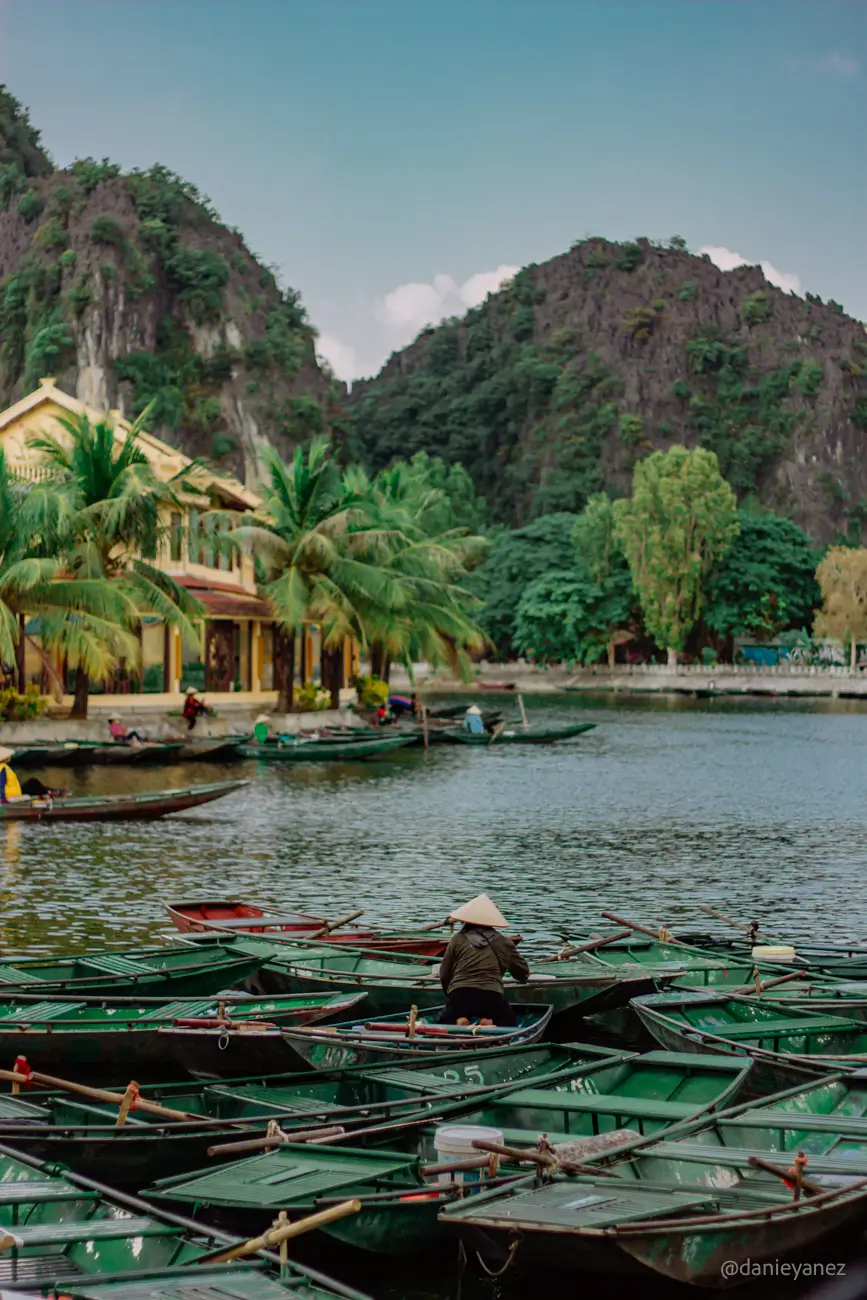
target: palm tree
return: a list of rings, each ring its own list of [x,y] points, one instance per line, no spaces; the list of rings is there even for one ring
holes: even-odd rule
[[[65,570],[63,556],[71,517],[65,501],[50,484],[33,485],[14,478],[0,450],[0,660],[9,664],[17,662],[18,689],[23,691],[26,614],[40,616],[41,645],[31,642],[41,655],[45,669],[59,689],[61,682],[45,650],[73,650],[94,674],[110,671],[114,661],[110,645],[125,645],[124,600],[106,582],[71,576]]]
[[[305,620],[321,624],[325,654],[334,655],[348,635],[359,627],[359,609],[394,605],[404,597],[393,575],[376,560],[388,543],[372,514],[368,484],[340,473],[327,438],[315,438],[306,449],[299,447],[288,465],[271,448],[265,451],[266,480],[263,503],[251,522],[234,528],[232,544],[252,547],[260,567],[262,593],[272,603],[278,627],[274,657],[279,712],[289,711],[294,703],[295,630]]]
[[[480,602],[464,584],[470,570],[485,557],[486,541],[460,527],[450,527],[448,501],[441,489],[433,488],[425,475],[400,462],[377,475],[371,490],[389,547],[387,559],[388,572],[403,591],[403,599],[397,607],[367,610],[366,623],[372,670],[387,681],[392,660],[402,661],[411,672],[413,662],[423,659],[435,665],[445,662],[461,677],[470,674],[470,653],[482,649],[486,639],[471,614]]]
[[[66,439],[47,434],[32,436],[30,443],[56,471],[57,488],[68,512],[69,565],[76,578],[98,584],[109,583],[123,613],[119,624],[107,639],[110,661],[137,658],[139,645],[131,632],[139,627],[142,614],[153,613],[191,638],[196,635],[193,623],[202,609],[184,588],[152,562],[169,528],[163,521],[169,508],[181,509],[177,493],[194,466],[188,467],[168,483],[159,479],[139,444],[139,432],[148,414],[145,410],[120,443],[110,420],[91,423],[87,415],[57,420],[67,435]],[[78,656],[73,716],[87,717],[90,678],[104,679],[110,670],[107,658],[100,667],[90,628],[74,618],[66,618],[64,631],[68,651]],[[62,635],[59,625],[52,634]]]

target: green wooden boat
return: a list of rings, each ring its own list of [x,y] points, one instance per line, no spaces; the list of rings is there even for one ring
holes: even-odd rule
[[[827,1014],[809,1014],[773,1004],[765,1004],[749,998],[700,993],[680,992],[642,996],[632,1004],[643,1024],[663,1047],[675,1051],[747,1054],[756,1061],[755,1083],[759,1091],[777,1091],[817,1073],[859,1068],[867,1063],[867,1027],[861,1022]]]
[[[358,761],[381,756],[411,744],[414,738],[407,736],[386,736],[362,741],[354,740],[320,741],[302,740],[289,744],[245,744],[238,747],[241,757],[273,762]]]
[[[450,728],[441,733],[442,738],[451,743],[483,747],[489,745],[524,744],[546,744],[573,738],[595,728],[597,724],[584,723],[572,725],[523,727],[519,726],[508,727],[497,733],[474,733],[461,728]]]
[[[190,1082],[147,1085],[141,1096],[189,1120],[136,1108],[121,1127],[116,1124],[120,1091],[114,1104],[61,1091],[0,1095],[0,1141],[6,1141],[40,1159],[59,1161],[94,1178],[111,1177],[113,1184],[138,1189],[159,1176],[187,1171],[205,1163],[210,1146],[244,1139],[261,1135],[273,1118],[288,1135],[317,1128],[340,1126],[347,1142],[382,1142],[425,1119],[458,1115],[489,1097],[524,1086],[562,1078],[571,1080],[627,1058],[622,1052],[586,1045],[540,1044],[503,1051],[487,1048],[443,1057],[428,1053],[398,1066],[313,1072],[297,1075],[261,1075],[204,1084]]]
[[[445,1055],[486,1046],[505,1049],[535,1042],[541,1039],[551,1018],[551,1007],[527,1005],[515,1008],[517,1025],[511,1027],[470,1025],[466,1028],[435,1024],[437,1007],[410,1033],[406,1011],[398,1015],[341,1021],[318,1032],[312,1027],[308,1030],[269,1029],[252,1027],[244,1032],[180,1027],[163,1028],[158,1031],[171,1045],[177,1064],[197,1078],[220,1078],[237,1074],[240,1068],[255,1066],[263,1074],[312,1069],[341,1069],[357,1065],[398,1064],[417,1055],[433,1052]]]
[[[305,947],[271,943],[267,937],[240,936],[232,941],[238,949],[262,955],[260,967],[250,986],[265,992],[319,992],[346,993],[363,989],[369,997],[365,1008],[378,1015],[391,1015],[413,1004],[424,1010],[440,1004],[443,996],[438,974],[438,959],[408,954],[337,950],[335,945]],[[638,968],[618,970],[581,958],[534,967],[528,983],[520,985],[506,975],[505,990],[508,1001],[517,1006],[534,1005],[544,1002],[552,1007],[561,1029],[574,1029],[581,1017],[626,1005],[632,998],[664,986],[678,975],[678,968],[646,971]]]
[[[187,1203],[208,1202],[209,1211],[249,1226],[268,1215],[278,1186],[292,1193],[295,1210],[321,1208],[329,1199],[359,1195],[364,1209],[353,1224],[337,1224],[325,1231],[346,1243],[374,1253],[412,1256],[441,1246],[435,1216],[462,1192],[478,1191],[479,1183],[450,1184],[422,1171],[438,1161],[434,1145],[436,1123],[419,1130],[414,1126],[388,1135],[390,1145],[396,1137],[402,1141],[401,1150],[319,1145],[316,1154],[293,1144],[220,1170],[205,1169],[191,1175],[161,1180],[147,1195]],[[488,1124],[503,1131],[505,1140],[534,1143],[543,1131],[552,1140],[615,1131],[623,1118],[633,1119],[652,1134],[685,1119],[692,1119],[737,1096],[749,1072],[726,1058],[704,1058],[698,1066],[688,1058],[653,1052],[646,1060],[634,1057],[613,1064],[564,1070],[529,1087],[488,1098],[480,1109],[461,1113],[461,1124]],[[506,1166],[503,1172],[507,1180],[520,1175],[519,1166]],[[312,1176],[319,1170],[329,1183],[318,1185]]]
[[[605,944],[580,955],[583,962],[616,969],[640,968],[646,972],[663,972],[676,968],[678,985],[684,987],[745,987],[753,985],[754,972],[758,970],[762,978],[769,980],[790,972],[790,967],[768,962],[756,964],[746,953],[742,957],[715,955],[699,948],[683,944],[633,936]],[[578,944],[592,941],[593,936],[589,933],[577,939]],[[559,961],[552,969],[559,970]]]
[[[0,1147],[0,1229],[4,1235],[0,1261],[0,1293],[11,1296],[22,1291],[44,1297],[104,1297],[108,1300],[257,1300],[336,1300],[366,1300],[362,1295],[294,1262],[282,1266],[272,1253],[253,1256],[254,1263],[211,1265],[208,1257],[240,1242],[238,1237],[177,1216],[54,1165],[41,1163],[6,1146]]]
[[[544,1186],[533,1178],[448,1205],[440,1213],[440,1223],[458,1233],[489,1269],[499,1269],[514,1258],[519,1267],[663,1277],[678,1282],[717,1288],[742,1283],[752,1266],[768,1263],[774,1269],[793,1254],[802,1257],[842,1228],[862,1220],[867,1210],[867,1166],[862,1157],[850,1163],[844,1153],[809,1160],[808,1175],[823,1187],[821,1194],[795,1200],[779,1175],[750,1165],[751,1156],[773,1160],[774,1145],[751,1138],[751,1147],[727,1147],[715,1135],[725,1131],[723,1116],[666,1135],[639,1148],[621,1147],[617,1163],[608,1163],[604,1173],[566,1178],[559,1174]],[[787,1170],[788,1159],[776,1157]],[[772,1133],[775,1119],[765,1129]]]
[[[163,1078],[175,1062],[160,1029],[177,1025],[220,1028],[254,1023],[290,1027],[344,1018],[365,998],[363,992],[347,996],[316,995],[224,1001],[214,998],[165,1001],[49,1000],[36,996],[0,1001],[0,1058],[11,1060],[22,1054],[32,1068],[72,1077],[98,1078],[101,1084],[128,1082],[131,1077],[162,1071]]]
[[[774,938],[770,940],[765,938],[759,942],[785,943],[795,948],[795,965],[802,965],[814,975],[824,976],[840,981],[867,979],[867,954],[863,942],[845,943],[819,943],[808,941],[789,944],[787,940]],[[749,960],[753,943],[744,937],[730,937],[700,932],[686,932],[683,936],[684,941],[722,958],[738,958],[745,961]]]
[[[34,797],[0,806],[0,822],[14,821],[18,822],[148,820],[207,804],[232,793],[247,785],[248,781],[229,781],[163,790],[111,795]]]
[[[159,995],[167,1000],[182,996],[205,996],[240,983],[255,972],[266,958],[260,953],[242,952],[219,940],[210,940],[195,945],[106,951],[67,957],[6,958],[0,965],[0,996],[18,992],[35,992],[66,997],[92,995],[121,996],[127,994]]]
[[[14,751],[14,765],[20,767],[69,766],[92,765],[121,765],[163,763],[174,761],[187,743],[183,741],[163,742],[154,741],[141,744],[114,742],[103,743],[85,742],[67,742],[59,744],[33,745]]]

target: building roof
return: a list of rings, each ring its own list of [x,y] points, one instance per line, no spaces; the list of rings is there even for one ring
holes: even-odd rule
[[[116,439],[123,442],[133,426],[116,409],[108,412],[98,410],[57,388],[54,378],[40,378],[40,387],[0,413],[0,433],[22,417],[44,405],[55,405],[75,416],[86,415],[93,423],[109,419],[113,422]],[[250,509],[256,509],[261,503],[259,496],[234,477],[197,467],[192,476],[193,482],[216,489],[235,502]],[[144,453],[170,476],[176,474],[192,463],[188,456],[144,430],[140,430],[137,437]]]
[[[237,585],[214,582],[188,574],[173,574],[174,580],[189,591],[198,600],[209,617],[230,619],[245,618],[271,620],[275,615],[269,603]]]

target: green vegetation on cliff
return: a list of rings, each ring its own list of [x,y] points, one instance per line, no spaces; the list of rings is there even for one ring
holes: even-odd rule
[[[838,305],[785,293],[766,282],[758,266],[722,273],[708,258],[691,255],[677,236],[665,248],[643,239],[622,245],[591,238],[550,262],[525,268],[484,304],[423,333],[374,378],[354,385],[345,418],[345,436],[374,469],[397,455],[423,450],[465,466],[488,504],[492,519],[513,527],[554,511],[579,512],[594,493],[625,494],[636,462],[675,443],[712,450],[741,502],[754,499],[795,520],[823,541],[861,526],[861,502],[867,503],[867,460],[862,453],[867,417],[867,343],[862,325],[844,315]]]

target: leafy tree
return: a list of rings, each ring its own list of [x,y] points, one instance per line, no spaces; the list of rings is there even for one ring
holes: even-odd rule
[[[589,618],[587,636],[592,638],[597,648],[604,645],[610,667],[614,664],[615,647],[631,637],[624,629],[633,618],[635,594],[626,558],[616,536],[613,503],[605,493],[593,496],[574,524],[573,535],[579,565],[583,567],[599,592]]]
[[[596,662],[604,650],[608,650],[609,662],[613,662],[614,647],[620,640],[617,630],[629,618],[633,601],[631,584],[627,571],[625,584],[603,586],[590,580],[579,568],[568,571],[551,571],[534,580],[524,590],[517,609],[515,647],[541,661],[561,662],[565,661]]]
[[[272,448],[265,449],[264,461],[266,472],[263,503],[250,523],[240,523],[231,535],[235,545],[252,545],[260,565],[262,594],[271,602],[281,634],[275,638],[274,660],[279,712],[289,711],[294,701],[295,631],[307,619],[322,623],[325,651],[333,651],[359,624],[359,606],[375,607],[394,598],[391,578],[369,558],[385,546],[385,540],[369,519],[369,481],[348,481],[340,472],[327,439],[315,438],[307,448],[298,447],[290,464],[284,464]]]
[[[770,637],[787,628],[809,626],[821,595],[815,576],[816,554],[812,540],[792,521],[772,514],[741,508],[738,513],[739,532],[709,582],[704,621],[709,630],[722,638],[748,633],[760,637]]]
[[[177,491],[191,470],[186,470],[168,484],[159,479],[137,442],[142,421],[138,420],[120,442],[110,420],[92,424],[86,415],[57,420],[67,437],[47,433],[30,437],[30,443],[57,473],[56,487],[68,516],[66,539],[69,566],[75,577],[102,587],[107,584],[122,607],[121,627],[105,628],[112,657],[136,658],[138,646],[123,629],[137,629],[142,613],[153,613],[191,638],[196,635],[192,622],[201,612],[200,606],[183,587],[152,562],[167,531],[162,519],[168,508],[180,509]],[[87,716],[90,677],[98,660],[93,632],[76,620],[67,618],[65,628],[67,650],[78,657],[74,716]],[[93,675],[106,677],[108,666]]]
[[[815,619],[814,630],[817,636],[837,638],[850,645],[850,666],[855,670],[857,643],[867,641],[867,550],[842,547],[831,547],[816,570],[816,578],[822,593],[823,604]]]
[[[729,549],[738,529],[735,495],[720,474],[716,455],[701,448],[691,451],[676,445],[666,453],[655,452],[639,463],[634,470],[632,499],[614,502],[615,535],[625,551],[648,631],[667,651],[669,664],[673,666],[705,604],[707,577]]]
[[[441,531],[452,529],[464,529],[471,533],[478,534],[483,530],[485,519],[485,501],[477,493],[472,479],[462,464],[447,464],[442,458],[423,451],[415,453],[410,462],[395,462],[406,465],[409,478],[419,490],[428,494],[435,492],[436,513],[435,526]],[[434,500],[429,504],[429,510],[434,510]]]
[[[572,571],[575,563],[575,545],[573,539],[573,529],[577,518],[575,514],[561,512],[542,516],[517,530],[502,530],[492,536],[488,556],[477,572],[474,587],[484,604],[479,617],[482,627],[500,654],[507,656],[513,652],[515,645],[517,611],[525,586],[550,571]]]
[[[9,666],[18,661],[19,689],[23,690],[24,616],[39,616],[41,645],[32,641],[60,694],[63,686],[45,650],[67,651],[73,641],[90,671],[98,674],[108,672],[116,662],[109,643],[125,638],[123,598],[106,582],[70,577],[63,559],[70,521],[68,505],[50,482],[34,486],[14,479],[0,450],[0,661]]]

